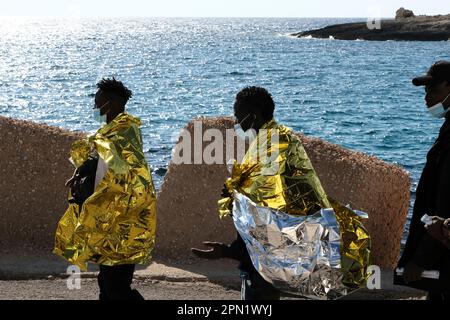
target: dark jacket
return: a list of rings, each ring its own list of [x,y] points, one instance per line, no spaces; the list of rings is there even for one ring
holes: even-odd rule
[[[426,270],[438,270],[445,272],[450,272],[450,270],[443,270],[448,268],[450,259],[450,252],[442,243],[428,235],[423,224],[420,220],[426,213],[430,216],[438,216],[444,218],[450,218],[450,116],[448,116],[440,131],[439,135],[435,143],[427,155],[427,161],[419,182],[416,193],[416,198],[408,237],[405,248],[399,263],[398,267],[404,267],[408,262],[412,261]]]
[[[232,243],[228,247],[226,251],[226,257],[232,259],[236,260],[240,262],[239,269],[245,272],[252,273],[257,272],[253,265],[249,254],[244,241],[238,232],[237,235],[237,239]]]

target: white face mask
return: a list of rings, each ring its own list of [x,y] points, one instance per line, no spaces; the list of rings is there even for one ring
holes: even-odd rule
[[[434,118],[444,118],[447,113],[450,109],[450,108],[448,108],[446,109],[443,104],[450,96],[450,93],[442,102],[435,105],[429,108],[428,109],[428,110]]]
[[[107,102],[102,106],[98,108],[94,108],[93,111],[93,118],[98,122],[101,124],[106,123],[107,121],[107,113],[106,113],[103,115],[101,115],[101,110],[104,106],[108,104],[110,102]]]
[[[234,129],[238,138],[245,141],[253,141],[257,136],[256,130],[252,128],[254,123],[250,126],[252,127],[246,131],[243,130],[240,123],[239,123],[234,126]],[[250,115],[251,114],[249,114],[241,123],[245,121]]]

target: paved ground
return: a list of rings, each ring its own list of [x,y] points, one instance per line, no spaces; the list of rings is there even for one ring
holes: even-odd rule
[[[96,279],[91,278],[87,279],[82,279],[80,290],[68,290],[65,279],[41,280],[19,281],[0,281],[0,298],[6,300],[94,300],[98,299],[98,289]],[[212,299],[219,300],[237,300],[240,296],[238,291],[207,282],[174,282],[144,279],[136,279],[133,286],[148,300],[208,300]]]
[[[68,290],[66,280],[62,279],[36,280],[10,281],[0,281],[0,298],[4,300],[96,300],[98,297],[98,289],[95,277],[94,278],[82,279],[80,290]],[[220,285],[209,282],[176,282],[145,279],[136,279],[133,286],[148,300],[238,300],[240,297],[239,288]],[[393,291],[381,290],[383,291],[361,291],[350,296],[344,299],[365,300],[412,300],[425,299],[423,294],[400,293]],[[284,297],[283,299],[296,299],[294,298]]]
[[[154,263],[145,268],[139,268],[135,275],[134,287],[139,290],[144,297],[149,300],[238,300],[240,296],[240,285],[238,273],[235,263],[224,261],[204,261],[200,263],[194,261],[189,263]],[[98,296],[98,290],[95,269],[81,276],[81,289],[69,290],[67,286],[67,276],[63,275],[40,276],[25,278],[21,277],[17,279],[9,278],[0,282],[0,299],[9,300],[96,300]],[[375,290],[361,289],[344,299],[369,300],[387,300],[424,299],[425,295],[423,292],[391,285],[392,273],[384,270],[381,279],[381,290]],[[293,297],[285,297],[282,299],[298,299]]]

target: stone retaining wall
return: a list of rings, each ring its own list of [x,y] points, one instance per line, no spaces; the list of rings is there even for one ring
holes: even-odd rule
[[[74,140],[84,137],[82,133],[71,132],[49,126],[0,117],[0,278],[16,272],[20,274],[25,269],[32,274],[34,257],[39,262],[40,268],[60,262],[51,253],[54,241],[54,234],[57,223],[67,207],[66,201],[67,189],[63,186],[74,170],[68,159],[70,146]],[[409,205],[410,180],[408,174],[402,169],[361,153],[353,152],[318,139],[300,136],[328,194],[346,204],[369,213],[370,217],[366,224],[373,238],[373,262],[385,268],[393,268],[398,257],[403,229]],[[191,258],[190,248],[207,240],[231,242],[236,235],[231,219],[219,220],[216,205],[228,172],[225,165],[207,165],[203,164],[177,165],[171,163],[158,196],[158,212],[157,245],[154,258],[169,260],[183,260]],[[203,129],[216,128],[223,132],[234,125],[230,118],[203,119]],[[192,133],[194,127],[191,122],[187,128]]]

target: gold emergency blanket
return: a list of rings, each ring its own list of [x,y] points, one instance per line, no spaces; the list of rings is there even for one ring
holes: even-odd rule
[[[96,153],[104,160],[108,167],[106,175],[96,188],[93,195],[87,199],[81,207],[72,202],[57,226],[54,253],[64,258],[84,271],[87,271],[87,262],[110,266],[128,264],[139,264],[149,262],[155,243],[156,215],[156,196],[153,183],[143,151],[143,145],[140,127],[140,120],[126,113],[122,113],[111,122],[100,129],[93,135],[85,139],[74,142],[71,151],[71,161],[78,168],[84,163],[91,153]]]
[[[278,124],[273,119],[259,130],[257,137],[251,144],[241,163],[235,161],[230,178],[225,183],[230,196],[219,200],[219,211],[222,218],[232,214],[233,204],[237,199],[233,196],[236,192],[244,196],[257,206],[270,208],[294,218],[316,215],[323,209],[332,209],[338,224],[340,243],[340,266],[342,274],[342,283],[349,288],[358,288],[364,285],[367,279],[367,268],[370,264],[370,237],[362,223],[362,215],[340,204],[327,196],[298,137],[293,134],[291,130]],[[256,255],[249,245],[250,241],[245,241],[254,265],[259,272],[264,274],[264,270],[258,270],[258,264],[255,260]],[[311,257],[311,261],[316,261],[318,257]],[[265,274],[274,273],[273,269]],[[309,269],[314,271],[314,265]]]

